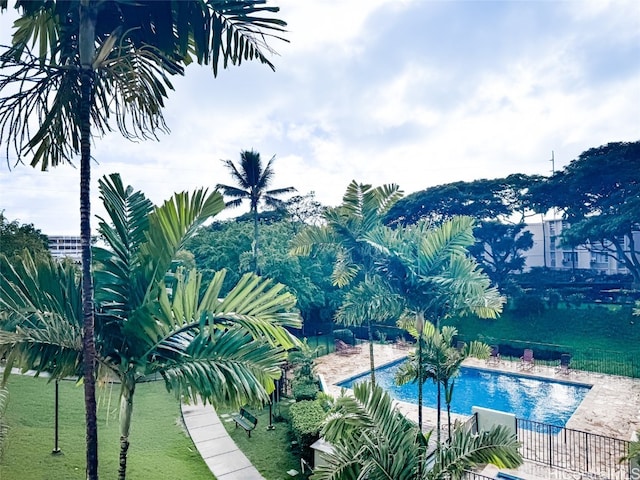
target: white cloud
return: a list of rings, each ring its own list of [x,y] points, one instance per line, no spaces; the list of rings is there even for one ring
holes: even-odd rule
[[[445,182],[502,176],[517,172],[547,174],[554,149],[557,169],[589,148],[611,141],[638,141],[640,129],[640,2],[623,0],[584,2],[446,2],[374,0],[285,0],[271,2],[281,7],[281,17],[289,22],[288,44],[274,41],[276,72],[255,63],[223,71],[215,80],[209,68],[188,67],[185,78],[177,78],[164,113],[172,134],[159,136],[160,142],[129,143],[112,134],[94,143],[93,192],[101,175],[115,171],[158,204],[176,191],[231,182],[219,159],[237,160],[240,150],[254,148],[266,159],[276,154],[274,187],[294,186],[303,194],[313,189],[321,203],[338,204],[350,179],[376,184],[397,182],[407,193]],[[9,218],[33,223],[48,234],[78,232],[78,172],[70,168],[43,173],[24,167],[11,172],[0,166],[0,207]],[[7,15],[0,15],[0,44],[9,42]],[[94,194],[93,207],[98,213],[100,204]]]

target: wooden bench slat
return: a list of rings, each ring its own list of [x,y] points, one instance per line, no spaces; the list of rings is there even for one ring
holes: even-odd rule
[[[250,438],[251,431],[256,427],[258,421],[256,417],[243,408],[241,408],[239,414],[232,417],[236,425],[236,429],[240,425],[247,433]]]

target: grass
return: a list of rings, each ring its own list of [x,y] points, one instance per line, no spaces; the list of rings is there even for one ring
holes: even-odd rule
[[[537,360],[548,360],[552,366],[557,364],[560,352],[570,353],[572,357],[572,366],[576,368],[596,372],[640,378],[640,318],[632,316],[631,309],[627,307],[604,305],[587,305],[580,308],[562,308],[545,310],[541,315],[528,315],[508,310],[497,320],[484,320],[473,317],[466,317],[450,320],[445,323],[456,326],[464,340],[481,339],[487,343],[500,345],[501,355],[518,358],[522,354],[523,348],[534,348]]]
[[[611,308],[607,306],[590,305],[585,308],[561,308],[554,310],[545,310],[542,315],[523,315],[513,311],[507,311],[497,320],[483,320],[469,316],[446,322],[455,325],[465,338],[474,338],[480,335],[490,338],[568,346],[576,350],[600,350],[612,352],[623,352],[632,351],[640,354],[640,318],[631,316],[631,308]]]
[[[272,420],[273,430],[268,430],[269,420],[269,408],[259,409],[247,408],[259,421],[249,437],[242,428],[235,428],[235,422],[224,422],[225,418],[221,417],[225,426],[231,437],[252,463],[267,480],[278,480],[287,478],[302,479],[301,475],[290,477],[286,472],[292,469],[300,472],[300,454],[291,448],[291,443],[289,423],[283,420],[288,417],[288,404],[281,402],[274,407],[274,418],[278,418],[278,421]],[[227,409],[216,409],[219,415],[233,413]]]
[[[9,398],[6,413],[9,430],[6,447],[0,465],[0,479],[43,480],[80,480],[85,478],[85,425],[83,388],[70,381],[61,381],[59,387],[59,446],[63,455],[51,455],[54,444],[54,384],[44,379],[13,375],[8,380]],[[136,390],[128,459],[127,478],[134,479],[173,480],[177,478],[193,480],[211,480],[213,476],[195,448],[182,426],[179,405],[175,397],[167,392],[162,381],[138,385]],[[117,477],[119,446],[118,393],[115,385],[112,392],[106,387],[98,390],[99,412],[99,473],[101,478],[112,479]]]

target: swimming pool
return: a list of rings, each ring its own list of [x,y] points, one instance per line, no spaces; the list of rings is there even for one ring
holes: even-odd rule
[[[515,414],[519,418],[556,425],[563,427],[589,391],[590,385],[558,381],[540,378],[468,367],[461,367],[460,376],[456,377],[451,412],[470,416],[473,406],[483,407]],[[399,361],[376,370],[376,382],[397,399],[406,402],[417,403],[417,384],[411,383],[399,387],[394,382],[395,373],[403,361]],[[433,381],[429,380],[423,386],[423,405],[434,409],[437,405],[437,390]],[[340,383],[340,387],[351,388],[354,383],[368,380],[369,376],[368,372]],[[443,392],[442,397],[442,408],[446,409]]]

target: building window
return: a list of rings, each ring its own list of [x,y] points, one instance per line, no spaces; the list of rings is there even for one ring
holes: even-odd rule
[[[577,252],[563,252],[563,254],[562,261],[563,265],[572,265],[577,263],[578,259]]]
[[[601,252],[592,252],[591,254],[591,258],[590,260],[591,264],[608,264],[608,256],[605,254]]]

